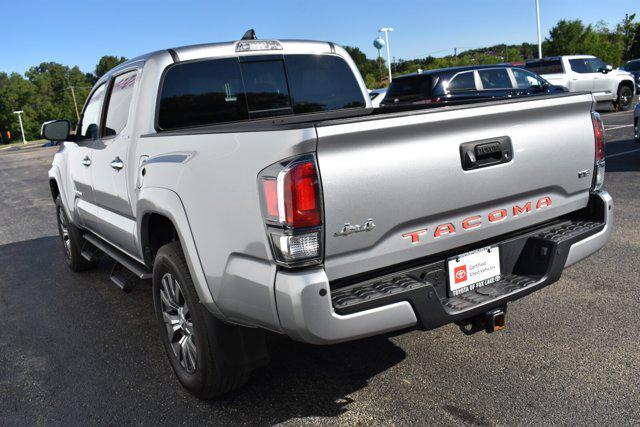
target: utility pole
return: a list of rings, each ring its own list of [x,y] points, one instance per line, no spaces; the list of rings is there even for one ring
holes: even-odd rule
[[[384,27],[379,29],[379,32],[384,32],[385,34],[386,43],[387,55],[388,67],[389,79],[389,83],[391,83],[392,79],[391,63],[391,59],[389,41],[389,32],[391,32],[395,30],[391,27]]]
[[[22,119],[21,118],[21,114],[24,112],[21,110],[19,111],[14,111],[13,113],[18,115],[19,123],[23,141],[23,145],[27,143],[24,132]]]
[[[537,26],[538,46],[538,55],[539,59],[542,59],[542,43],[541,36],[540,21],[539,0],[536,0],[536,8]]]
[[[71,91],[73,101],[76,114],[78,122],[80,121],[80,117],[75,94],[75,87],[73,86],[69,86],[69,88]]]

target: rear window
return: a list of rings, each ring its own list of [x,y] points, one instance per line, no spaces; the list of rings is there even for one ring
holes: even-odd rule
[[[533,61],[525,63],[525,68],[537,74],[560,74],[564,72],[562,65],[561,60],[542,60],[540,61]]]
[[[345,61],[336,56],[324,55],[289,55],[275,58],[273,56],[218,59],[180,63],[170,67],[165,75],[159,100],[158,127],[166,130],[194,126],[207,125],[267,117],[361,107],[366,105],[359,85],[353,73]]]
[[[385,97],[385,101],[393,102],[397,99],[399,102],[413,100],[426,99],[431,97],[432,79],[430,75],[417,75],[408,77],[396,78],[392,82]]]

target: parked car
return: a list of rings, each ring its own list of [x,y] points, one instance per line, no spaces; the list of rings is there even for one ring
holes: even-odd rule
[[[558,281],[564,269],[602,248],[611,234],[612,199],[602,188],[604,176],[603,129],[590,94],[559,93],[544,97],[519,97],[491,102],[404,111],[372,108],[365,84],[348,52],[334,43],[250,39],[161,50],[129,60],[106,73],[95,84],[83,109],[77,135],[71,136],[69,120],[56,120],[42,125],[44,138],[62,142],[48,175],[65,262],[75,273],[95,267],[101,256],[115,260],[111,280],[127,292],[141,279],[150,279],[159,336],[171,366],[183,386],[197,397],[210,398],[243,385],[253,369],[268,362],[263,329],[311,344],[330,344],[414,328],[429,330],[455,321],[467,334],[504,328],[506,304]],[[81,317],[73,327],[82,328]]]
[[[626,62],[622,67],[621,65],[620,70],[626,71],[633,75],[636,85],[636,94],[640,93],[640,59],[637,59]]]
[[[485,65],[479,66],[454,67],[450,68],[430,70],[396,77],[391,84],[385,97],[381,102],[381,106],[390,106],[477,101],[544,94],[564,91],[564,89],[552,85],[539,76],[521,68],[502,65]]]
[[[373,107],[378,107],[380,106],[380,102],[383,100],[385,95],[387,91],[387,87],[382,89],[377,89],[371,90],[370,89],[369,94],[371,101]]]
[[[553,84],[567,87],[571,92],[584,91],[592,92],[597,102],[612,101],[619,110],[627,110],[632,108],[632,103],[636,89],[635,78],[629,72],[621,70],[615,70],[600,59],[591,55],[569,55],[545,58],[540,60],[527,61],[525,68],[538,74]]]

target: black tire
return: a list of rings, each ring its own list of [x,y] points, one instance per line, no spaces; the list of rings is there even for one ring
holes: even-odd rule
[[[620,111],[627,111],[632,107],[634,95],[633,90],[629,86],[625,85],[619,85],[616,101],[616,108]]]
[[[172,368],[183,387],[196,397],[203,399],[209,399],[224,394],[240,387],[246,383],[252,370],[269,362],[263,331],[260,330],[228,325],[215,318],[199,301],[188,267],[179,242],[173,242],[160,248],[154,261],[153,276],[153,289],[154,307],[162,341]],[[180,328],[177,332],[165,324],[165,314],[168,320]],[[179,285],[171,284],[172,280]]]
[[[66,261],[70,269],[75,272],[85,271],[97,267],[97,262],[87,260],[81,256],[81,252],[84,241],[81,231],[69,221],[62,203],[59,194],[55,201],[56,209],[56,214],[58,229],[61,240]]]

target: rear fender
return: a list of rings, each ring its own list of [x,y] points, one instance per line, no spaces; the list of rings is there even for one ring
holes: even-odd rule
[[[221,320],[226,320],[214,301],[206,280],[187,216],[181,200],[175,192],[164,188],[156,187],[145,187],[139,191],[136,210],[137,226],[137,245],[141,248],[143,239],[141,233],[142,229],[142,220],[146,214],[153,213],[163,215],[172,221],[178,235],[200,302],[213,314]]]

